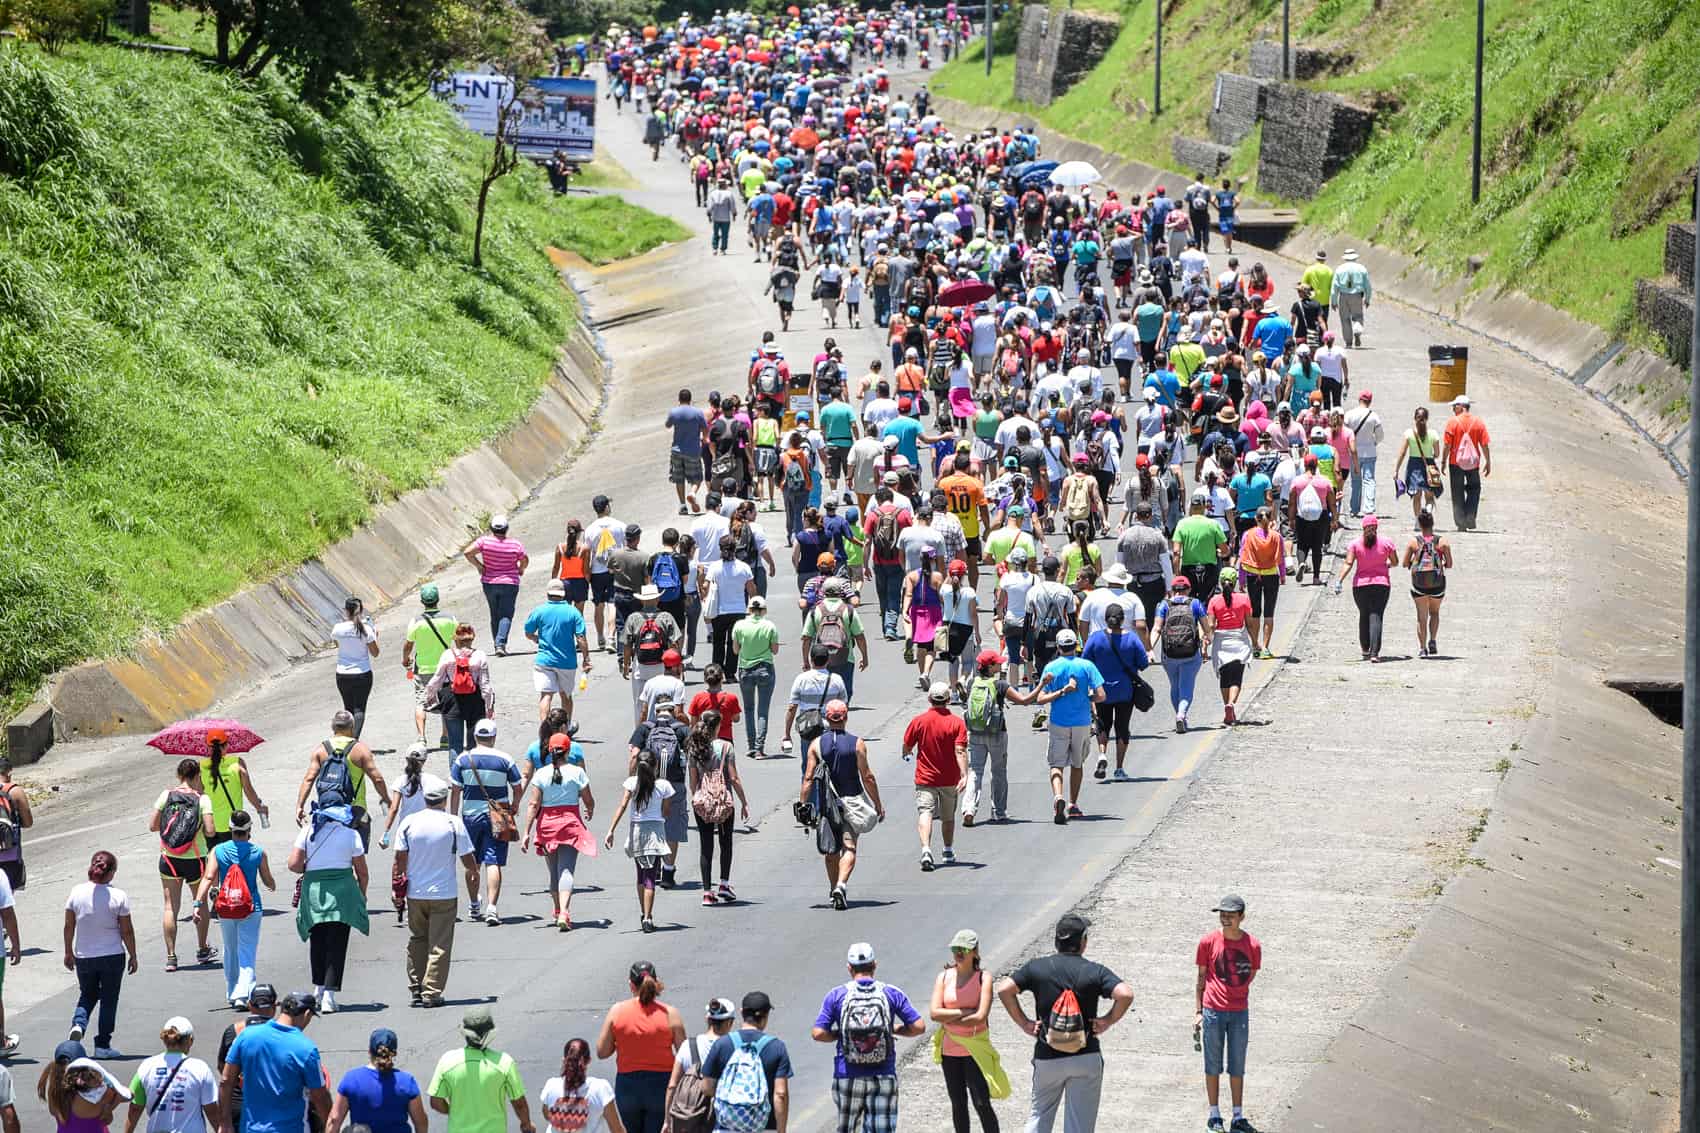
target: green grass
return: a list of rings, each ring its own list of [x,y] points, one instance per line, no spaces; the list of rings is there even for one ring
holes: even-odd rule
[[[1312,201],[1300,204],[1307,222],[1347,230],[1422,257],[1426,264],[1461,274],[1472,254],[1485,259],[1472,284],[1489,290],[1508,285],[1621,335],[1631,329],[1634,279],[1660,274],[1665,223],[1687,214],[1686,172],[1693,168],[1700,125],[1700,66],[1694,66],[1692,45],[1700,40],[1700,6],[1689,0],[1653,0],[1609,13],[1594,0],[1488,0],[1483,201],[1472,207],[1469,197],[1473,7],[1431,0],[1372,6],[1371,0],[1294,0],[1293,19],[1298,41],[1346,47],[1356,55],[1350,72],[1314,84],[1380,110],[1376,139]],[[988,81],[978,47],[942,70],[931,85],[942,95],[1005,108],[1129,157],[1170,166],[1173,134],[1205,138],[1215,71],[1243,71],[1252,39],[1279,34],[1276,0],[1172,0],[1165,6],[1164,111],[1151,115],[1153,0],[1122,2],[1123,30],[1105,60],[1082,82],[1044,110],[1018,105],[1010,98],[1013,58],[997,59]],[[1229,175],[1255,177],[1256,145],[1241,143],[1230,166]]]
[[[689,231],[673,220],[633,205],[616,196],[571,197],[557,204],[560,246],[569,248],[593,264],[604,264],[646,252],[662,244],[687,239]]]
[[[81,46],[56,59],[0,40],[0,484],[6,500],[0,531],[0,701],[29,697],[47,673],[85,658],[120,651],[196,609],[304,559],[352,531],[381,503],[425,482],[454,457],[524,416],[572,326],[572,301],[543,252],[552,243],[596,259],[664,239],[650,218],[620,205],[612,233],[588,230],[608,206],[556,198],[530,164],[497,185],[487,227],[484,270],[468,267],[477,169],[485,147],[429,99],[399,110],[354,103],[330,121],[295,101],[279,83],[239,84],[191,59]]]

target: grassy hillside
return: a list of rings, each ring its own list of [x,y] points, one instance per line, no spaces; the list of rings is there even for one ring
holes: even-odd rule
[[[1477,286],[1510,285],[1618,333],[1630,329],[1634,278],[1660,274],[1663,222],[1687,215],[1687,188],[1700,138],[1700,72],[1692,48],[1700,39],[1700,4],[1685,0],[1606,6],[1595,0],[1488,0],[1483,201],[1470,205],[1469,184],[1474,6],[1430,0],[1293,0],[1294,40],[1343,48],[1356,56],[1349,73],[1313,84],[1382,110],[1373,145],[1303,208],[1307,220],[1367,236],[1461,275],[1472,255],[1485,257]],[[1168,143],[1175,134],[1204,138],[1216,70],[1243,71],[1251,40],[1279,35],[1277,0],[1170,0],[1165,7],[1164,114],[1151,117],[1153,0],[1083,0],[1082,6],[1118,11],[1124,28],[1109,56],[1088,78],[1047,109],[1020,108],[1010,97],[1013,59],[996,60],[988,80],[978,46],[940,73],[932,85],[940,94],[1024,112],[1055,129],[1152,163],[1172,164]],[[1255,176],[1256,134],[1237,149],[1232,173]]]
[[[429,100],[393,111],[354,105],[328,121],[270,82],[245,87],[193,61],[87,46],[56,59],[0,39],[0,482],[7,502],[0,530],[0,699],[17,700],[54,668],[125,645],[350,533],[381,501],[427,481],[435,469],[523,415],[571,327],[571,300],[544,255],[546,245],[574,246],[573,220],[530,166],[498,185],[480,272],[468,266],[477,165],[483,146]],[[587,254],[627,254],[679,233],[647,227],[632,245],[586,247]]]

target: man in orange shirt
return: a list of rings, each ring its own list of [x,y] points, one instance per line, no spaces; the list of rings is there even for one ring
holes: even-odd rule
[[[971,473],[972,460],[969,453],[959,452],[954,456],[952,473],[938,480],[936,487],[945,494],[948,510],[961,524],[966,540],[966,558],[970,588],[977,587],[979,562],[982,556],[982,533],[990,529],[988,505],[982,482]]]
[[[1460,393],[1452,402],[1453,416],[1444,427],[1439,456],[1439,464],[1448,470],[1455,530],[1472,531],[1476,529],[1482,482],[1491,473],[1490,437],[1484,423],[1470,412],[1471,399]]]
[[[920,404],[926,381],[926,374],[917,349],[910,347],[905,350],[904,361],[895,371],[894,376],[896,387],[900,395],[908,395],[917,402],[919,416],[925,416],[929,409]]]

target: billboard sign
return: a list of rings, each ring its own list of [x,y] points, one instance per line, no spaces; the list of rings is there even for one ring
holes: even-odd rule
[[[498,116],[506,106],[512,119],[508,136],[515,141],[521,154],[547,159],[559,149],[571,160],[588,162],[593,158],[596,83],[593,79],[544,77],[526,80],[515,99],[513,81],[502,75],[459,73],[435,86],[437,96],[449,104],[463,125],[487,137],[495,137]]]

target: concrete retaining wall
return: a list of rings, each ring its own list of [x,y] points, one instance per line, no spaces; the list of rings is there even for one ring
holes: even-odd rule
[[[1314,91],[1283,83],[1271,83],[1265,89],[1258,172],[1259,189],[1284,197],[1309,198],[1319,192],[1324,182],[1342,169],[1368,142],[1374,123],[1374,112],[1351,104],[1336,95]]]
[[[1208,122],[1211,138],[1221,145],[1234,146],[1251,134],[1263,116],[1266,81],[1232,73],[1218,73]]]
[[[1671,286],[1668,278],[1661,280],[1640,279],[1636,283],[1636,308],[1639,315],[1665,344],[1669,358],[1678,365],[1687,365],[1692,349],[1694,302],[1692,287]]]
[[[1232,156],[1232,151],[1229,147],[1203,140],[1177,136],[1172,139],[1172,154],[1176,163],[1183,168],[1197,172],[1202,171],[1207,178],[1212,178],[1226,168]]]
[[[1694,257],[1696,234],[1696,226],[1694,222],[1672,223],[1667,226],[1664,254],[1664,269],[1666,273],[1676,278],[1681,286],[1692,292],[1694,288]]]
[[[1046,5],[1032,4],[1023,8],[1013,92],[1018,99],[1042,106],[1047,105],[1085,77],[1104,57],[1120,31],[1120,19],[1102,14],[1071,10],[1053,11]]]
[[[348,594],[360,595],[374,611],[411,591],[433,568],[459,554],[490,513],[507,510],[528,497],[585,439],[604,398],[608,365],[584,333],[575,333],[557,361],[553,374],[523,422],[452,463],[434,485],[410,492],[379,510],[363,528],[301,567],[190,617],[166,637],[143,644],[131,656],[85,663],[54,678],[48,692],[58,738],[65,739],[151,730],[205,710],[217,700],[287,668],[292,661],[322,648]]]

